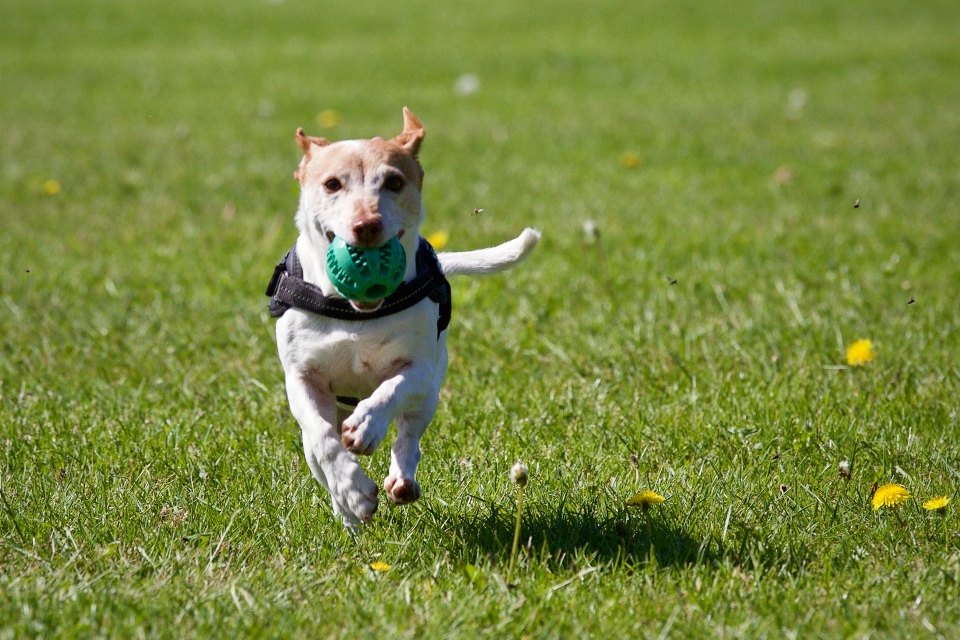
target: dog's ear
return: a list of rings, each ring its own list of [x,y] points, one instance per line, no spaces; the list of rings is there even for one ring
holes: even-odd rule
[[[394,141],[407,150],[415,157],[417,156],[425,134],[425,130],[422,124],[412,112],[407,108],[403,107],[404,125],[403,132],[394,138]]]
[[[295,137],[297,143],[305,155],[309,155],[309,151],[311,144],[315,144],[321,147],[327,146],[331,143],[323,138],[306,135],[301,127],[296,130]]]

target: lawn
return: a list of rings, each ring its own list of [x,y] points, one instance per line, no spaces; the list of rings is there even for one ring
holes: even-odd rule
[[[951,1],[569,1],[412,2],[5,0],[0,9],[0,637],[528,637],[957,637],[960,633],[960,37],[960,4]],[[532,259],[510,274],[454,281],[451,363],[438,414],[423,443],[422,501],[405,508],[382,505],[373,524],[354,539],[334,520],[326,494],[310,475],[286,400],[264,289],[275,264],[295,239],[297,128],[334,139],[396,134],[405,104],[424,122],[426,232],[449,232],[448,250],[465,250],[500,242],[533,225],[545,234]],[[519,459],[530,467],[517,569],[508,577],[516,495],[508,470]],[[903,506],[872,509],[871,484],[899,483],[914,494]],[[872,340],[874,361],[849,367],[844,350],[857,339]],[[667,501],[644,512],[624,505],[639,489],[657,490]],[[386,475],[386,448],[365,461],[374,480]],[[954,499],[941,513],[920,506],[937,495]]]

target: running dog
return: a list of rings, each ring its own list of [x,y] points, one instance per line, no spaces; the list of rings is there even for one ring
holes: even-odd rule
[[[450,311],[450,290],[446,276],[489,274],[516,266],[532,252],[541,235],[528,227],[516,238],[498,246],[474,251],[436,254],[419,232],[425,216],[422,194],[424,172],[417,158],[426,131],[418,119],[404,107],[404,129],[397,137],[332,142],[296,131],[296,141],[304,155],[294,175],[301,187],[299,206],[295,219],[300,237],[276,270],[266,293],[272,297],[271,314],[278,318],[276,333],[290,409],[302,429],[304,453],[312,474],[331,494],[334,511],[348,529],[355,530],[363,523],[370,523],[378,505],[378,487],[362,470],[357,455],[371,455],[384,441],[391,421],[396,423],[397,436],[391,447],[391,463],[382,488],[395,504],[414,503],[422,493],[414,474],[421,458],[420,441],[435,414],[448,363],[446,340]],[[339,293],[328,271],[327,254],[336,238],[355,252],[380,247],[397,240],[405,255],[406,270],[396,290],[380,300],[349,300]]]

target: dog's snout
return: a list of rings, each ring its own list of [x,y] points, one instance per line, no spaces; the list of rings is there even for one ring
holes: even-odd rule
[[[375,246],[380,238],[383,228],[382,221],[378,218],[365,218],[354,221],[352,228],[358,244],[362,246]]]

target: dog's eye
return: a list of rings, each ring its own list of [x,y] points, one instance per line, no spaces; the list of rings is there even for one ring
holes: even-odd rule
[[[403,189],[404,183],[403,179],[396,175],[392,175],[387,178],[384,183],[384,188],[390,191],[398,192]]]
[[[342,188],[342,184],[339,179],[335,178],[331,178],[324,182],[324,186],[327,191],[331,193],[337,192]]]

